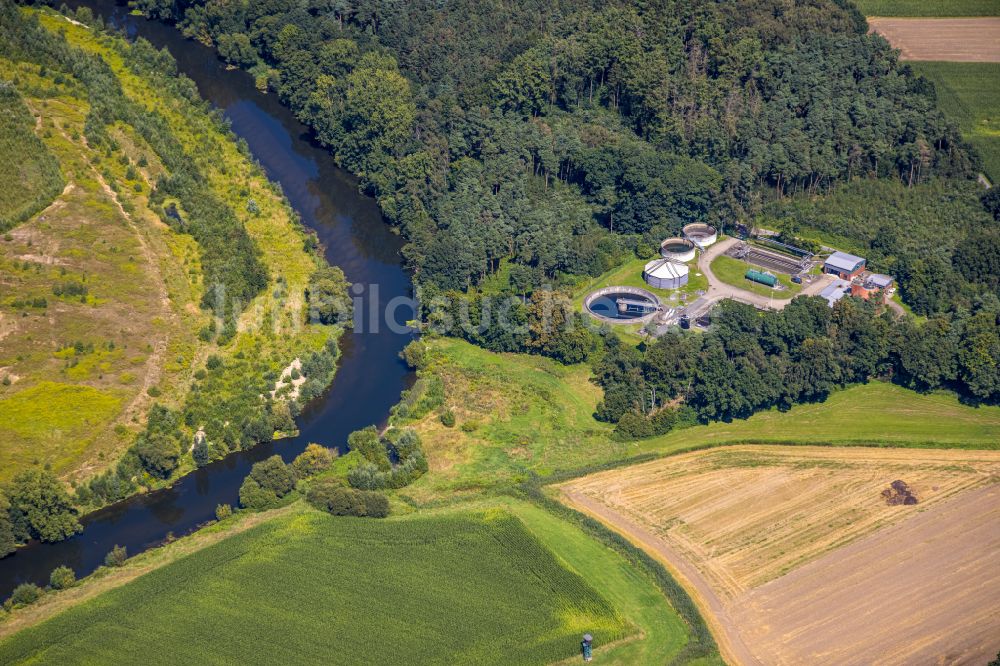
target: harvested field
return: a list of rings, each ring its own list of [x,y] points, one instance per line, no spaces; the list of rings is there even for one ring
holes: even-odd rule
[[[692,453],[596,474],[566,483],[561,488],[569,502],[622,532],[670,564],[699,603],[730,661],[753,663],[872,663],[877,645],[889,663],[914,663],[912,656],[987,654],[980,616],[991,611],[998,618],[1000,571],[986,572],[1000,543],[1000,487],[1000,452],[757,446],[738,446]],[[979,498],[985,485],[994,506],[967,517],[968,529],[950,530],[951,560],[938,560],[939,548],[908,526],[911,521],[947,512],[950,523],[960,524],[953,507]],[[852,594],[825,598],[812,592],[809,582],[797,584],[807,570],[837,588],[838,579],[855,586]],[[892,505],[882,493],[896,480],[903,480],[919,503]],[[859,558],[872,564],[863,569],[851,564],[852,576],[826,571],[843,558]],[[915,561],[920,563],[926,582],[897,590]],[[926,572],[940,566],[950,580],[945,591]],[[883,534],[912,529],[919,536],[900,538],[890,546]],[[853,635],[844,635],[842,617],[859,618]],[[811,612],[799,614],[788,611],[806,598]],[[810,623],[825,623],[833,633],[814,632]],[[875,616],[883,634],[877,636],[869,629]],[[980,594],[981,587],[991,590],[989,598]],[[889,641],[888,635],[907,637]]]
[[[1000,549],[1000,485],[972,491],[836,551],[746,595],[732,616],[747,642],[762,662],[773,664],[812,663],[861,664],[884,663],[915,664],[986,664],[1000,651],[1000,571],[996,557]]]
[[[868,18],[871,30],[885,37],[894,48],[900,49],[902,60],[969,62],[1000,62],[1000,17],[952,18],[883,18]]]

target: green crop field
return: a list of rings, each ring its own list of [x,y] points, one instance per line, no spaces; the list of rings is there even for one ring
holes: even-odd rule
[[[35,120],[14,88],[8,83],[0,82],[0,154],[11,157],[0,161],[0,232],[4,232],[47,206],[64,186],[57,161],[34,132]]]
[[[753,268],[760,270],[760,267],[754,266],[743,261],[726,256],[722,254],[711,262],[711,269],[717,278],[730,285],[762,295],[773,297],[777,299],[790,299],[801,290],[801,285],[792,283],[789,275],[776,272],[772,273],[778,278],[779,284],[786,288],[781,290],[773,289],[746,279],[745,274],[748,269]]]
[[[958,124],[963,135],[978,151],[983,159],[983,169],[993,184],[1000,182],[1000,88],[997,84],[1000,79],[1000,63],[911,62],[917,72],[927,77],[936,85],[939,106],[949,118]]]
[[[855,4],[865,16],[897,17],[954,17],[977,16],[995,16],[1000,15],[1000,0],[855,0]]]
[[[388,664],[396,663],[499,664],[547,663],[577,654],[579,635],[588,631],[605,645],[633,633],[623,617],[582,578],[556,559],[517,519],[504,512],[381,521],[333,517],[310,511],[281,517],[196,552],[19,633],[0,645],[0,663],[321,663]]]
[[[534,505],[521,502],[508,501],[504,505],[519,517],[540,540],[583,577],[597,585],[600,592],[642,632],[641,640],[626,641],[605,653],[601,651],[603,646],[598,644],[595,659],[602,664],[628,665],[637,664],[668,663],[686,644],[688,628],[664,596],[622,558],[601,543],[588,537],[575,527]],[[698,663],[707,664],[723,663],[716,658],[705,658]]]

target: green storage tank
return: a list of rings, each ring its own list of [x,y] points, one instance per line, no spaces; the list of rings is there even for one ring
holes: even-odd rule
[[[775,287],[778,281],[775,276],[752,269],[746,271],[745,278],[747,279],[771,287]]]

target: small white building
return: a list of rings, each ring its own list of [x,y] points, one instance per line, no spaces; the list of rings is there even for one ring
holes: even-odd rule
[[[687,265],[675,262],[669,259],[657,259],[647,263],[644,268],[643,277],[646,283],[653,287],[660,289],[676,289],[688,284],[689,270]]]

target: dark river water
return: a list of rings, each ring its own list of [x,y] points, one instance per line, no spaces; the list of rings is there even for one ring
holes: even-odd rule
[[[335,166],[331,155],[311,141],[310,133],[275,96],[259,93],[246,72],[226,69],[210,48],[183,38],[173,27],[128,15],[127,9],[109,0],[68,1],[72,9],[82,4],[127,30],[130,36],[141,35],[158,47],[166,47],[178,61],[179,70],[195,82],[202,96],[223,110],[237,136],[244,138],[270,178],[279,183],[305,224],[317,232],[330,263],[342,267],[351,283],[363,286],[362,298],[366,326],[342,337],[338,372],[331,388],[305,409],[298,421],[301,435],[230,455],[179,480],[173,487],[129,499],[84,517],[84,531],[70,540],[52,544],[33,542],[0,561],[0,599],[5,598],[16,585],[27,580],[46,585],[52,569],[67,564],[80,576],[93,572],[115,545],[124,545],[131,556],[162,542],[169,533],[180,537],[212,519],[219,503],[237,504],[239,487],[252,464],[277,453],[289,462],[311,441],[342,449],[349,433],[367,425],[385,423],[390,408],[414,378],[397,355],[411,337],[400,325],[391,330],[374,301],[384,305],[393,298],[411,296],[412,283],[400,264],[400,239],[389,230],[373,199],[360,195],[354,177]],[[412,318],[412,310],[400,307],[395,318],[401,324]],[[380,316],[378,328],[368,325],[371,309]]]

